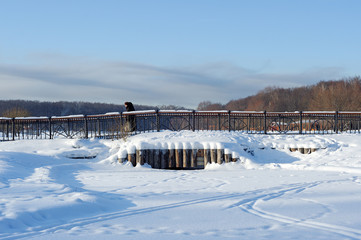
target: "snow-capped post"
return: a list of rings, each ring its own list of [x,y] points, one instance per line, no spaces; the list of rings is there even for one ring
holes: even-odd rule
[[[210,150],[206,148],[204,150],[204,167],[209,163],[211,162]]]
[[[230,133],[231,129],[231,110],[228,110],[228,130]]]
[[[136,153],[128,153],[128,160],[135,168],[136,164]]]
[[[183,166],[183,149],[176,148],[175,151],[175,156],[176,168],[182,168]]]
[[[192,149],[191,152],[192,150],[191,157],[191,166],[192,168],[197,167],[197,154],[198,150],[196,149]]]
[[[52,139],[52,135],[51,137],[52,134],[51,129],[51,117],[48,118],[49,122],[49,139]]]
[[[169,162],[169,168],[174,169],[176,167],[175,154],[175,149],[171,148],[169,150],[169,160],[168,158]]]
[[[153,152],[154,159],[152,167],[158,169],[160,169],[161,164],[160,159],[160,150],[158,149],[154,149]]]
[[[268,112],[264,111],[264,134],[267,134],[267,113]]]
[[[225,162],[228,163],[232,161],[232,154],[230,153],[226,153],[225,156]]]
[[[136,161],[137,165],[139,163],[140,165],[144,165],[145,161],[144,162],[145,158],[145,151],[142,149],[137,149],[136,152]]]
[[[192,130],[194,133],[195,129],[195,121],[196,123],[195,118],[195,110],[193,110],[192,113],[192,121],[193,121],[192,126]]]
[[[12,139],[14,142],[15,138],[15,132],[16,134],[15,127],[15,117],[13,117],[12,120]]]
[[[335,123],[334,130],[337,134],[338,132],[338,111],[335,111],[335,121],[334,119]]]
[[[169,167],[169,150],[167,149],[162,149],[161,152],[161,168],[164,169],[168,169]]]
[[[217,163],[217,149],[212,149],[210,150],[211,154],[210,152],[211,159],[211,163]]]
[[[189,168],[191,165],[191,159],[192,151],[193,150],[189,149],[184,148],[183,151],[183,168]]]
[[[224,149],[220,148],[218,149],[217,150],[217,163],[220,164],[224,163]]]
[[[156,112],[156,122],[157,132],[161,131],[160,130],[160,122],[159,113],[159,109],[157,109]]]
[[[88,120],[87,115],[84,115],[84,127],[85,139],[88,139]]]
[[[299,123],[300,121],[299,126],[299,134],[302,134],[303,124],[302,120],[303,122],[302,116],[303,112],[301,110],[299,113]]]

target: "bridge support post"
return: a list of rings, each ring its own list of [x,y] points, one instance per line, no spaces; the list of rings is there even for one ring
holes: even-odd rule
[[[267,113],[268,112],[264,111],[264,134],[267,134]]]
[[[157,108],[156,113],[156,122],[157,132],[161,131],[160,130],[160,122],[159,111]]]
[[[52,139],[52,124],[51,117],[48,118],[49,124],[49,139]]]
[[[88,139],[88,120],[87,115],[84,115],[84,127],[85,139]]]
[[[15,122],[15,118],[12,118],[12,139],[14,142],[15,138],[16,130],[15,127],[16,129]]]
[[[196,124],[195,115],[195,110],[193,110],[192,113],[192,123],[193,121],[192,126],[192,130],[194,133],[195,129],[195,122]]]
[[[335,111],[335,125],[334,130],[337,134],[338,132],[338,111]]]
[[[303,115],[302,117],[303,112],[301,111],[300,110],[299,121],[299,134],[302,134],[303,128]]]
[[[228,114],[228,130],[230,133],[231,129],[231,112],[229,109]]]

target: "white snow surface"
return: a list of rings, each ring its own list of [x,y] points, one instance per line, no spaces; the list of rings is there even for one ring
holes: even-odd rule
[[[164,131],[139,134],[124,140],[75,139],[25,140],[0,143],[0,239],[158,239],[193,239],[198,240],[229,239],[361,239],[361,134],[311,135],[249,135],[237,132],[207,131],[184,131],[178,132]],[[139,148],[181,148],[223,148],[239,158],[238,162],[219,165],[210,163],[204,170],[161,170],[143,166],[132,167],[130,163],[118,163],[118,158]],[[318,148],[316,152],[309,154],[288,151],[292,147]],[[71,159],[75,156],[86,159]]]

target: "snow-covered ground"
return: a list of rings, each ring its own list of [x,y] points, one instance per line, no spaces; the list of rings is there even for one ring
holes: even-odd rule
[[[126,141],[65,139],[43,140],[24,140],[12,142],[0,142],[0,239],[133,239],[194,239],[198,240],[229,239],[361,239],[361,135],[356,134],[320,135],[250,135],[234,132],[175,132],[165,131],[158,133],[146,133],[130,137]],[[211,164],[204,170],[182,171],[152,169],[146,166],[133,167],[128,163],[118,163],[117,159],[137,147],[173,147],[180,146],[221,146],[241,160],[237,162],[219,165]],[[311,154],[289,151],[289,147],[315,147],[317,151]],[[71,157],[86,157],[97,156],[92,159],[72,159]]]

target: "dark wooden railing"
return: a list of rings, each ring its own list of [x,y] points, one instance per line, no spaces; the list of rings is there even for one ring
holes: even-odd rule
[[[53,117],[0,118],[0,141],[4,141],[22,139],[50,139],[58,137],[75,138],[111,138],[115,139],[123,137],[127,133],[127,120],[129,115],[135,115],[136,129],[132,134],[153,131],[170,130],[174,131],[187,130],[196,131],[209,130],[232,131],[241,131],[245,133],[260,134],[330,134],[343,132],[360,133],[361,129],[361,112],[340,112],[334,111],[306,112],[278,112],[234,111],[158,111],[153,110],[149,111],[141,111],[118,113],[111,113],[95,115],[80,115]]]

